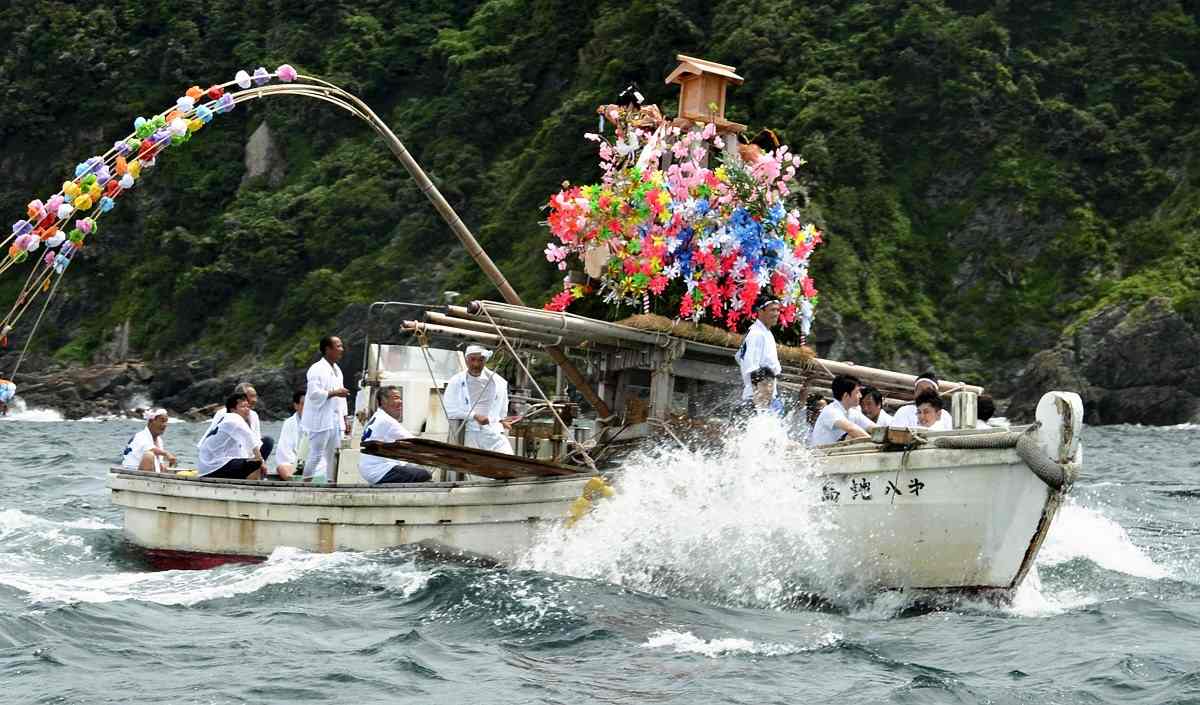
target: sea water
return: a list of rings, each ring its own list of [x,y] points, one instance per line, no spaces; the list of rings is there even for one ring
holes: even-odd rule
[[[667,443],[633,460],[613,496],[573,528],[554,530],[513,568],[472,565],[409,549],[318,554],[280,547],[265,563],[196,571],[155,571],[120,537],[120,513],[109,504],[104,473],[142,422],[124,420],[64,421],[51,412],[23,409],[0,423],[0,686],[2,703],[636,703],[872,703],[876,702],[1103,703],[1200,703],[1200,480],[1200,427],[1087,427],[1085,472],[1056,519],[1033,572],[1007,606],[964,598],[931,603],[902,592],[871,593],[833,575],[834,552],[820,542],[822,514],[813,511],[811,466],[803,456],[784,455],[778,427],[752,427],[739,442],[695,452]],[[186,462],[194,462],[199,425],[171,423],[164,440]]]

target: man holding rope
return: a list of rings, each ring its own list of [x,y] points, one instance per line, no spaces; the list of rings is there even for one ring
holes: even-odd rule
[[[445,394],[445,407],[448,418],[464,427],[464,446],[513,455],[514,451],[507,435],[509,426],[505,422],[509,409],[508,385],[505,379],[495,372],[486,368],[485,363],[492,353],[482,346],[469,345],[465,353],[467,370],[456,374],[448,383]]]

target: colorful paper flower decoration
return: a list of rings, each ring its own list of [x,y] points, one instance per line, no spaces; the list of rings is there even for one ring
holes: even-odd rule
[[[598,184],[565,187],[549,199],[547,225],[553,238],[545,250],[547,260],[566,270],[569,257],[577,258],[590,277],[599,282],[596,292],[605,302],[663,310],[693,322],[710,321],[733,330],[752,315],[752,305],[763,292],[783,302],[781,322],[785,327],[799,324],[803,335],[810,329],[817,293],[807,269],[813,249],[823,241],[820,230],[802,220],[793,198],[796,170],[806,162],[783,146],[767,153],[751,145],[729,150],[714,124],[681,127],[658,117],[658,110],[605,107],[602,114],[616,121],[616,141],[593,132],[584,136],[597,144],[602,177]],[[545,306],[560,311],[592,292],[591,287],[570,283]]]

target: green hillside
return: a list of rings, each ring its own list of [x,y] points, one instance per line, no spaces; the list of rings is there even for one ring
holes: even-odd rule
[[[129,132],[134,116],[157,113],[190,86],[229,81],[237,70],[290,64],[355,91],[387,119],[526,299],[539,304],[555,291],[560,273],[540,256],[546,240],[541,207],[564,179],[587,183],[597,176],[593,147],[581,135],[596,125],[594,109],[632,82],[672,114],[678,88],[662,84],[679,51],[736,66],[746,83],[730,91],[730,119],[773,129],[809,161],[810,215],[828,234],[813,260],[822,294],[817,339],[834,353],[861,362],[904,367],[933,362],[946,373],[987,378],[1022,362],[1101,306],[1163,294],[1200,325],[1200,153],[1195,119],[1200,46],[1196,3],[855,1],[851,2],[519,2],[515,0],[383,2],[210,0],[190,4],[119,0],[87,6],[38,0],[0,11],[0,36],[10,37],[0,65],[1,202],[15,221],[30,198],[49,196],[80,162]],[[298,360],[348,305],[380,299],[436,300],[444,289],[495,296],[402,169],[364,126],[322,103],[284,97],[240,107],[165,155],[143,185],[122,199],[72,271],[39,344],[62,359],[86,361],[120,323],[131,320],[133,348],[149,358],[194,349],[259,355],[271,363]],[[245,143],[265,120],[286,164],[278,185],[263,177],[243,183]]]

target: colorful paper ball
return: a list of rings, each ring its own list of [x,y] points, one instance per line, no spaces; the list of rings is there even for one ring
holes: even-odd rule
[[[235,83],[241,88],[246,89],[251,87],[251,79],[249,74],[244,70],[239,70],[235,75]]]
[[[288,64],[283,64],[277,68],[276,73],[279,79],[284,82],[291,82],[297,79],[297,73],[295,69]]]

